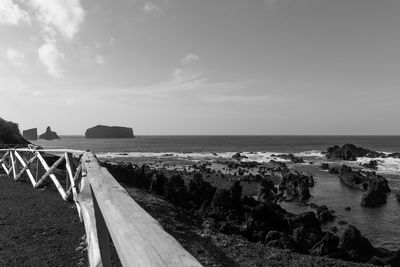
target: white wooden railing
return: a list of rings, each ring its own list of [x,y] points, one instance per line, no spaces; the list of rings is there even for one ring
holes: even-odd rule
[[[24,177],[28,178],[34,188],[45,186],[51,181],[65,201],[74,201],[76,205],[80,219],[84,223],[88,246],[89,266],[110,266],[110,239],[113,243],[123,266],[202,266],[199,262],[189,253],[170,235],[160,226],[158,222],[138,205],[106,169],[101,167],[95,155],[91,152],[87,151],[56,149],[39,149],[34,146],[30,146],[26,148],[14,148],[0,149],[0,165],[6,173],[16,181]],[[51,166],[47,163],[53,158]]]

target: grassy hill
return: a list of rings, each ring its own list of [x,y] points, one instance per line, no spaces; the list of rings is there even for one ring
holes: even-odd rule
[[[0,145],[4,144],[13,145],[25,145],[30,144],[27,140],[23,138],[20,132],[18,124],[10,121],[5,120],[0,117]]]

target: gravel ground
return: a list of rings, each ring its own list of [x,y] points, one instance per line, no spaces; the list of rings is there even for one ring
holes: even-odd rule
[[[30,183],[22,181],[15,182],[6,175],[0,175],[0,266],[87,266],[87,256],[85,242],[85,232],[83,224],[80,223],[79,217],[74,203],[64,202],[58,192],[53,190],[35,190]]]

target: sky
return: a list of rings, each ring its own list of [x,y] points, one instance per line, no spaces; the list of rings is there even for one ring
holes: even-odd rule
[[[83,134],[87,128],[100,124],[132,127],[136,135],[239,135],[243,134],[266,135],[400,135],[399,111],[400,104],[400,0],[149,0],[0,0],[0,117],[20,123],[20,130],[36,127],[41,134],[49,124],[60,135]]]

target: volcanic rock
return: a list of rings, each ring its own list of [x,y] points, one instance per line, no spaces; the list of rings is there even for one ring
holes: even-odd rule
[[[361,164],[361,166],[372,169],[376,169],[374,170],[378,169],[378,161],[374,160],[372,160],[368,163]]]
[[[336,254],[337,254],[338,250],[339,238],[333,234],[329,232],[327,232],[324,237],[309,250],[310,254],[316,256],[323,256],[327,255],[332,256]]]
[[[274,155],[274,154],[270,156],[275,157],[277,157],[283,159],[292,161],[294,163],[304,163],[304,160],[301,158],[297,157],[292,154],[284,154]]]
[[[398,152],[394,153],[392,153],[386,156],[389,157],[396,158],[400,158],[400,153]]]
[[[97,125],[97,126],[87,129],[85,136],[87,138],[134,138],[133,130],[132,128],[115,126],[109,126]]]
[[[28,140],[32,140],[33,141],[38,139],[37,128],[33,128],[33,129],[24,130],[23,133],[23,137]]]
[[[277,190],[274,184],[270,178],[268,177],[264,178],[259,184],[258,189],[258,193],[257,197],[258,201],[268,203],[270,203],[274,201],[277,191]]]
[[[329,164],[327,163],[322,163],[321,166],[322,169],[325,170],[329,170],[330,168]]]
[[[324,205],[319,207],[318,207],[316,211],[317,213],[317,217],[319,221],[323,224],[324,224],[330,221],[334,220],[335,216],[333,215],[332,211],[327,208],[328,207]]]
[[[45,133],[41,134],[39,137],[39,139],[49,140],[60,139],[60,138],[57,134],[56,132],[52,131],[51,130],[50,126],[48,126]]]
[[[329,159],[339,159],[343,160],[354,161],[359,157],[368,157],[372,158],[385,157],[385,154],[360,147],[358,147],[352,144],[346,144],[341,147],[340,147],[336,145],[328,148],[325,154],[328,160]]]
[[[177,174],[176,174],[171,177],[168,180],[164,187],[165,197],[169,200],[174,204],[183,207],[189,207],[190,196],[185,185],[185,183],[181,176]]]
[[[247,156],[245,156],[241,155],[239,152],[235,154],[232,156],[232,159],[234,159],[238,161],[242,160],[243,159],[247,158]]]
[[[348,225],[347,227],[341,236],[339,242],[338,247],[341,251],[345,258],[355,261],[360,262],[366,262],[375,255],[375,249],[369,241],[368,239],[361,235],[360,231],[352,225]]]
[[[216,190],[216,187],[212,186],[209,182],[204,181],[200,173],[195,173],[192,179],[189,180],[188,187],[188,191],[197,205],[200,207],[205,201],[210,202],[212,201]]]
[[[165,186],[168,181],[168,178],[163,174],[165,173],[158,173],[160,172],[153,174],[153,176],[152,176],[149,188],[149,192],[160,195],[164,195],[165,193]]]
[[[376,206],[381,205],[386,203],[386,193],[391,191],[390,190],[387,183],[387,180],[382,177],[380,177],[370,181],[367,192],[362,196],[361,206]]]
[[[286,195],[290,197],[298,198],[301,202],[309,199],[311,195],[310,196],[309,188],[314,186],[314,181],[312,176],[308,176],[302,173],[286,171],[283,175],[282,179],[279,185],[279,191],[285,191]]]

